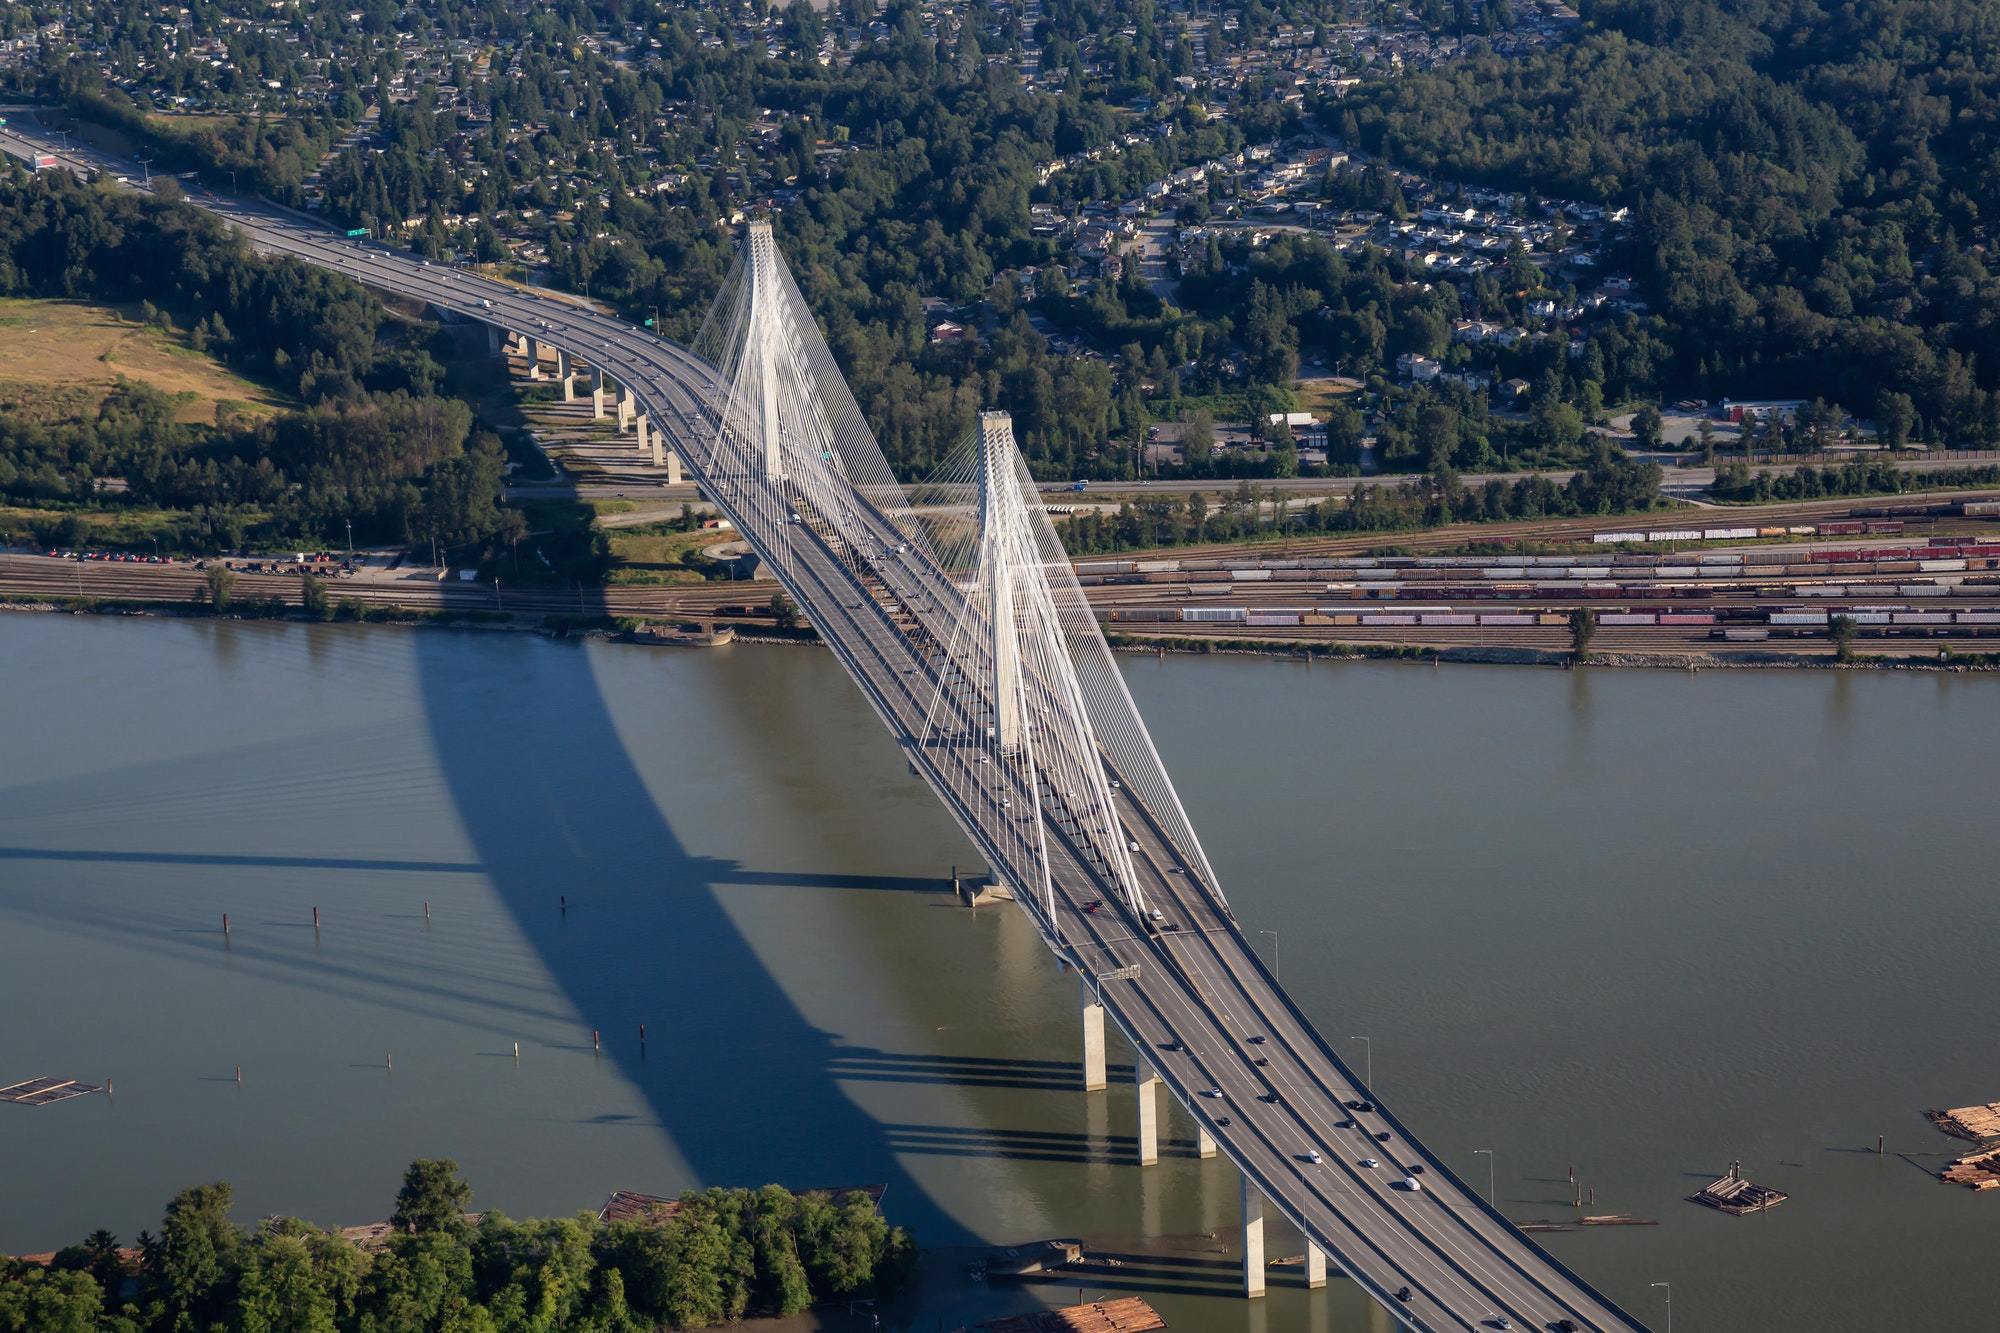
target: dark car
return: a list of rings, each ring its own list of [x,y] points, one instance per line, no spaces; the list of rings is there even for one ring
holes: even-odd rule
[[[1384,1142],[1388,1142],[1391,1137],[1390,1133],[1386,1131],[1376,1133],[1375,1138],[1379,1141]]]
[[[1401,1302],[1408,1303],[1412,1301],[1413,1297],[1411,1289],[1407,1286],[1403,1286],[1396,1293],[1396,1299]]]

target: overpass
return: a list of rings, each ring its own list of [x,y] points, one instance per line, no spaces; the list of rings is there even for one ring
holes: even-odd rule
[[[1262,964],[1237,923],[1035,494],[1005,415],[989,413],[931,479],[905,486],[888,469],[764,223],[752,223],[729,278],[691,351],[589,308],[348,238],[278,209],[198,191],[192,201],[240,227],[259,251],[299,259],[557,349],[564,376],[582,362],[623,389],[636,426],[656,429],[798,602],[923,779],[982,853],[1057,958],[1080,977],[1086,1092],[1104,1087],[1106,1015],[1136,1050],[1140,1164],[1157,1160],[1157,1089],[1163,1085],[1197,1123],[1204,1156],[1220,1149],[1242,1172],[1245,1294],[1264,1292],[1263,1213],[1271,1208],[1308,1237],[1308,1282],[1322,1284],[1329,1259],[1407,1328],[1637,1330],[1641,1325],[1535,1245],[1415,1139],[1329,1047]],[[130,173],[129,164],[84,149],[55,153],[72,170]],[[0,132],[0,148],[24,159],[55,150],[15,127]]]

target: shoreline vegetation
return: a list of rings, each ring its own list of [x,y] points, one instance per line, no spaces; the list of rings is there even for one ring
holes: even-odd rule
[[[0,595],[0,612],[154,616],[177,619],[276,620],[307,624],[348,623],[540,633],[556,637],[598,637],[636,644],[654,642],[636,637],[645,621],[637,617],[579,614],[537,616],[477,610],[425,610],[396,606],[371,606],[362,614],[319,619],[293,607],[222,611],[182,601],[81,598],[25,598]],[[1323,662],[1370,660],[1467,664],[1568,667],[1580,664],[1573,650],[1477,645],[1444,646],[1242,637],[1153,636],[1111,633],[1105,636],[1112,651],[1126,654],[1245,655]],[[1589,651],[1583,661],[1592,666],[1651,669],[1867,669],[2000,672],[2000,652],[1965,652],[1945,643],[1943,658],[1928,644],[1906,654],[1854,652],[1844,660],[1833,654],[1752,650],[1721,652],[1702,649]],[[808,625],[789,629],[735,624],[737,643],[816,646],[821,642]],[[0,1333],[17,1333],[1,1323]]]
[[[189,1187],[169,1201],[158,1235],[143,1231],[129,1248],[104,1229],[43,1259],[0,1258],[0,1329],[10,1333],[545,1333],[630,1333],[710,1327],[754,1317],[795,1315],[819,1303],[869,1301],[894,1293],[914,1272],[917,1250],[907,1230],[889,1227],[867,1192],[795,1194],[779,1186],[691,1191],[637,1219],[605,1222],[587,1211],[574,1217],[513,1220],[496,1211],[468,1215],[471,1190],[450,1160],[417,1160],[407,1170],[387,1226],[326,1230],[295,1218],[273,1216],[248,1229],[230,1220],[234,1192],[226,1181]]]

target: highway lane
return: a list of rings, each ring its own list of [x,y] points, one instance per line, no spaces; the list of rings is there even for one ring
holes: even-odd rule
[[[1223,923],[1193,933],[1206,952],[1185,960],[1183,940],[1161,938],[1129,911],[1085,913],[1084,902],[1119,900],[1085,850],[1055,826],[1048,859],[1056,910],[1029,912],[1057,952],[1092,976],[1110,958],[1142,961],[1139,977],[1103,986],[1107,1012],[1135,1044],[1153,1053],[1176,1043],[1190,1058],[1160,1061],[1163,1079],[1263,1193],[1400,1320],[1423,1329],[1495,1327],[1503,1314],[1521,1327],[1548,1328],[1563,1318],[1596,1330],[1640,1327],[1483,1204],[1434,1158],[1422,1192],[1393,1196],[1351,1162],[1353,1135],[1340,1127],[1342,1092],[1366,1094],[1264,973],[1211,887],[1181,875],[1164,898],[1189,919]],[[715,372],[686,352],[607,316],[324,233],[304,222],[210,195],[195,200],[241,226],[258,247],[348,273],[361,281],[539,338],[605,369],[630,389],[808,614],[892,734],[921,737],[939,679],[921,639],[900,628],[882,600],[900,597],[933,624],[948,611],[946,578],[892,549],[873,562],[855,547],[896,531],[886,516],[864,513],[786,520],[793,497],[782,484],[731,469],[701,417]],[[911,761],[1000,874],[1021,885],[1036,877],[1012,852],[1014,823],[1032,817],[1034,791],[1022,773],[978,773],[969,748],[905,746]],[[1423,1151],[1398,1128],[1388,1128],[1395,1161]],[[1329,1169],[1306,1176],[1296,1158],[1317,1143]],[[1261,1033],[1276,1039],[1252,1048],[1242,1037]],[[1413,1289],[1408,1304],[1394,1298],[1403,1285]],[[1165,845],[1154,853],[1187,864]]]

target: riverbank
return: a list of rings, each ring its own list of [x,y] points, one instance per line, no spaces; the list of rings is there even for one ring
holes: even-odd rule
[[[281,614],[218,612],[181,603],[83,598],[0,602],[0,612],[134,616],[181,620],[275,621],[307,624],[390,625],[516,632],[559,638],[591,637],[652,647],[717,647],[729,643],[817,646],[820,641],[808,626],[790,630],[733,623],[728,636],[712,633],[665,633],[649,628],[643,618],[585,614],[517,615],[511,612],[371,606],[366,614],[320,620],[290,611]],[[1111,635],[1106,637],[1113,651],[1131,655],[1249,655],[1311,661],[1392,661],[1571,668],[1579,664],[1569,650],[1504,646],[1353,643],[1275,639]],[[1943,655],[1928,650],[1906,654],[1858,653],[1842,662],[1829,652],[1600,650],[1589,653],[1584,666],[1656,670],[1757,669],[1979,673],[2000,671],[2000,653],[1965,653],[1943,644]]]
[[[1580,664],[1569,650],[1501,646],[1366,644],[1278,639],[1194,638],[1112,635],[1107,637],[1115,652],[1139,655],[1163,653],[1198,656],[1221,654],[1274,657],[1307,661],[1378,660],[1572,668]],[[1951,673],[2000,671],[2000,653],[1963,653],[1948,649],[1950,656],[1941,658],[1934,653],[1899,656],[1858,653],[1845,662],[1829,653],[1754,651],[1730,652],[1702,651],[1591,651],[1581,664],[1596,667],[1658,669],[1796,669],[1937,671]]]

